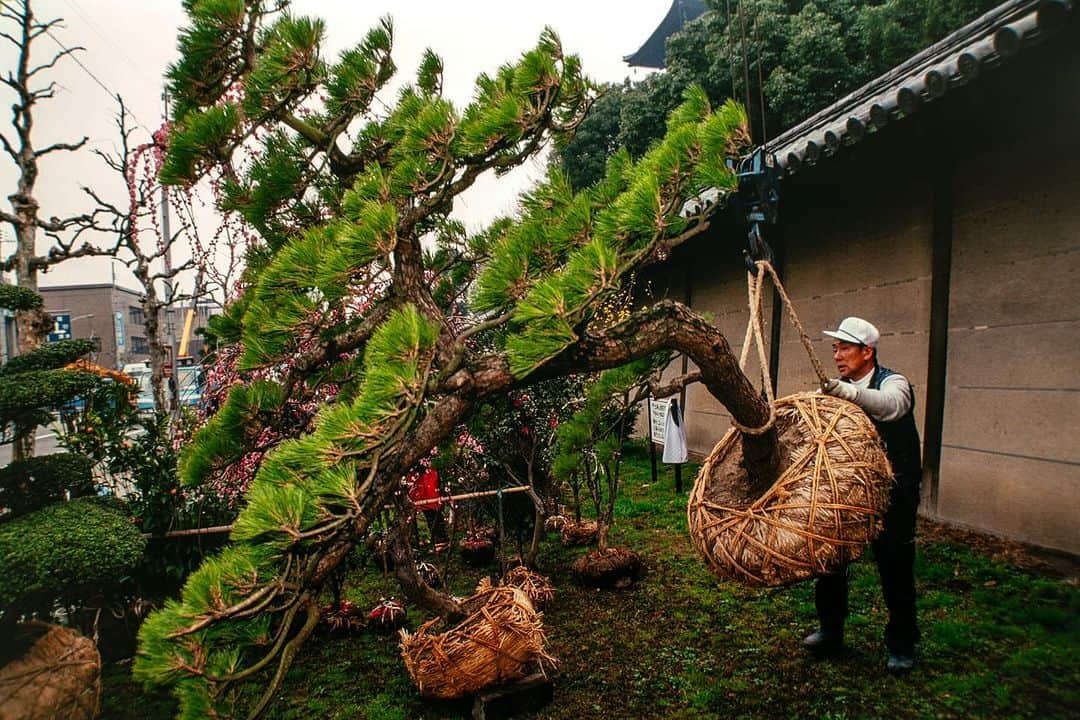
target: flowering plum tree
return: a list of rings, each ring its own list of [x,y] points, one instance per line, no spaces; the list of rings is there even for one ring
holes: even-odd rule
[[[486,172],[504,172],[537,153],[550,138],[572,132],[594,99],[593,87],[551,30],[516,61],[477,79],[475,98],[460,110],[441,95],[442,60],[427,51],[414,82],[403,86],[389,105],[373,102],[393,75],[391,22],[385,21],[332,61],[322,57],[323,23],[277,11],[282,3],[263,0],[186,2],[191,22],[181,35],[181,58],[169,72],[176,117],[162,176],[182,184],[215,167],[227,178],[223,204],[241,213],[265,241],[247,254],[246,289],[211,330],[238,348],[237,369],[252,378],[233,387],[217,413],[194,437],[181,460],[181,474],[190,483],[222,472],[263,443],[261,456],[227,549],[190,576],[179,600],[170,601],[143,624],[136,674],[151,684],[174,685],[184,717],[228,716],[236,711],[238,683],[265,671],[269,676],[250,714],[257,717],[276,693],[294,656],[319,622],[319,590],[386,504],[404,492],[400,479],[487,399],[542,380],[622,365],[670,347],[694,359],[706,386],[744,426],[762,427],[770,415],[722,336],[711,324],[678,302],[664,301],[629,313],[620,323],[595,322],[597,309],[629,276],[708,227],[712,206],[687,204],[706,187],[729,191],[736,183],[725,162],[745,141],[745,114],[733,103],[714,110],[696,89],[670,118],[666,138],[636,163],[617,153],[600,184],[575,194],[557,170],[522,199],[520,213],[470,237],[449,217],[454,199]],[[775,471],[776,433],[766,432],[745,441],[746,463],[761,476]]]

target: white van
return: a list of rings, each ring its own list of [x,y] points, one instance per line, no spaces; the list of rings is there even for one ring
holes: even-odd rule
[[[178,385],[179,397],[181,406],[193,407],[198,405],[201,400],[202,387],[201,366],[197,365],[180,366],[175,369]],[[151,369],[149,361],[125,364],[122,371],[137,381],[138,385],[137,407],[140,412],[153,412],[154,408],[153,395],[151,380]]]

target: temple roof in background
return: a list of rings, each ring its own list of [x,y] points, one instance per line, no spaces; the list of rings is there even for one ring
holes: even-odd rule
[[[629,55],[622,58],[629,66],[661,69],[665,67],[666,40],[669,36],[682,29],[684,25],[702,15],[707,9],[702,0],[674,0],[668,12],[652,34],[637,51]]]
[[[1008,0],[882,75],[872,80],[768,142],[768,148],[786,175],[837,153],[845,146],[860,142],[868,133],[878,132],[888,125],[912,115],[928,103],[940,101],[952,90],[976,82],[984,72],[990,71],[1043,41],[1069,23],[1074,7],[1072,0]]]

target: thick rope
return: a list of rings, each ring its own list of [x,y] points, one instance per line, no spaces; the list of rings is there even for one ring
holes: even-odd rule
[[[762,328],[762,292],[765,269],[759,266],[757,276],[747,273],[749,321],[746,334],[740,356],[740,369],[745,372],[751,338],[756,346],[761,374],[761,382],[769,409],[769,417],[762,426],[755,428],[746,427],[732,417],[732,422],[740,432],[750,435],[761,435],[772,428],[776,420],[775,400],[769,376],[768,358],[765,351]]]
[[[747,273],[748,301],[749,318],[739,361],[740,369],[745,370],[750,348],[751,342],[756,346],[761,371],[762,384],[770,411],[769,419],[759,428],[746,427],[732,417],[732,423],[741,433],[752,435],[760,435],[772,428],[776,420],[775,401],[770,380],[768,361],[764,346],[762,326],[762,308],[764,281],[765,273],[769,275],[787,311],[789,318],[799,337],[822,388],[828,383],[829,379],[816,355],[810,339],[798,317],[793,304],[774,268],[769,261],[756,261],[757,274]]]
[[[829,379],[816,355],[809,337],[802,325],[797,315],[793,304],[771,263],[767,261],[758,261],[756,265],[768,272],[784,304],[790,319],[798,334],[823,389]]]

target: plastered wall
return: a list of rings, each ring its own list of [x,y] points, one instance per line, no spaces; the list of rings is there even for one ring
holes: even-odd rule
[[[1080,533],[1075,522],[1080,515],[1080,432],[1080,173],[1073,162],[1032,162],[1038,158],[1075,158],[1080,151],[1080,139],[1051,133],[989,150],[958,165],[956,175],[952,279],[950,296],[948,373],[938,511],[943,518],[1080,554]]]

